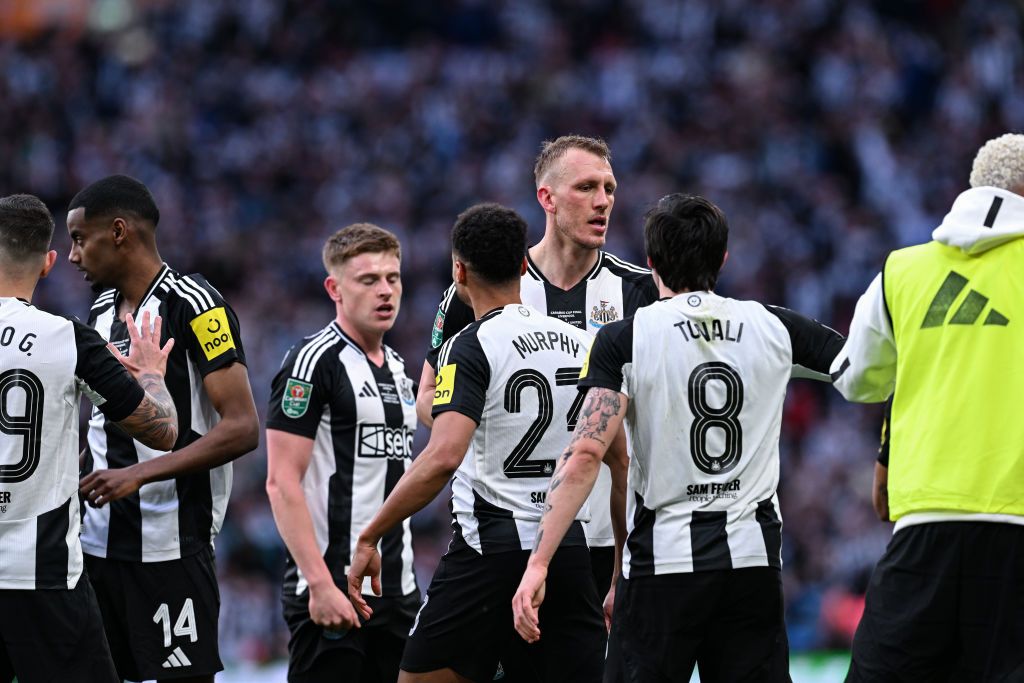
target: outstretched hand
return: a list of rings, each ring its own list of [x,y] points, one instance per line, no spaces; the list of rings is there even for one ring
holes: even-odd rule
[[[130,341],[129,355],[125,356],[112,344],[108,344],[108,348],[122,364],[137,380],[146,374],[155,373],[161,377],[165,376],[168,357],[174,345],[174,339],[168,339],[167,343],[161,348],[160,344],[162,320],[159,315],[153,316],[151,324],[149,311],[144,311],[141,323],[141,327],[137,327],[132,315],[128,314],[125,319]]]

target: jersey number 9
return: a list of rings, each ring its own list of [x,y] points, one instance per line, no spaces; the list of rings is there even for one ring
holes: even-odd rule
[[[44,402],[43,385],[36,375],[26,369],[11,369],[0,374],[0,432],[8,435],[22,437],[22,457],[14,464],[0,465],[0,483],[14,483],[24,481],[31,476],[39,465]],[[10,414],[11,394],[16,389],[20,389],[24,394],[24,412],[19,415]]]

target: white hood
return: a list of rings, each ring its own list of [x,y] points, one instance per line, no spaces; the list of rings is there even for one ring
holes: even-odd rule
[[[959,195],[940,226],[933,231],[932,236],[938,242],[958,248],[970,255],[979,254],[1024,235],[1024,197],[1009,191],[992,187],[978,187],[966,191]]]

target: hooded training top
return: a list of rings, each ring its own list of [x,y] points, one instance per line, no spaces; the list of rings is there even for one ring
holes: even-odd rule
[[[938,521],[992,521],[1024,524],[1024,421],[1018,416],[1024,397],[1024,249],[1024,197],[993,187],[979,187],[961,193],[928,243],[894,251],[857,304],[847,344],[832,366],[836,387],[849,401],[880,402],[893,396],[889,429],[889,507],[898,530],[908,525]]]

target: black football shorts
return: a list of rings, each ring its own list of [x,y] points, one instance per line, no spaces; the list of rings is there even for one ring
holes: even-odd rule
[[[502,655],[519,636],[514,629],[511,603],[526,566],[530,551],[510,551],[482,555],[458,538],[442,558],[412,629],[400,668],[414,674],[448,668],[474,681],[485,683],[493,680]],[[556,553],[548,570],[545,600],[540,609],[541,641],[526,646],[527,666],[534,668],[529,678],[536,683],[593,683],[601,680],[606,637],[602,614],[591,573],[589,550],[583,546],[561,547]]]
[[[129,681],[181,678],[214,674],[223,669],[218,649],[218,620],[220,600],[212,548],[207,547],[195,554],[178,560],[144,563],[85,556],[87,570],[97,596],[110,649],[119,675]]]
[[[699,669],[702,683],[746,681],[771,683],[788,681],[788,641],[785,629],[780,571],[771,566],[646,576],[620,581],[617,587],[609,650],[618,654],[617,666],[606,670],[605,682],[650,683],[690,680],[695,664]]]
[[[0,681],[9,682],[16,675],[20,683],[71,681],[78,683],[119,683],[105,635],[95,594],[84,572],[73,590],[0,590],[0,613],[6,616],[0,621]]]

